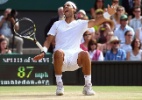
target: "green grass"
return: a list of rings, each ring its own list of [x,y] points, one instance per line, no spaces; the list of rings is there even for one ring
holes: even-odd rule
[[[59,97],[55,95],[56,86],[0,86],[0,100],[43,100],[58,100],[60,97],[60,100],[71,100],[79,98],[81,98],[77,100],[80,100],[115,100],[142,100],[142,86],[93,86],[93,90],[95,90],[96,94],[95,96],[84,96],[82,93],[83,86],[64,86],[65,90],[65,92],[64,96]]]
[[[56,86],[52,86],[53,85],[49,86],[0,86],[0,93],[5,92],[13,92],[13,91],[17,92],[21,91],[19,92],[30,92],[34,91],[39,92],[41,91],[46,92],[51,92],[56,90]],[[93,88],[97,93],[97,91],[100,92],[138,92],[136,91],[142,92],[142,86],[93,86]],[[81,91],[83,87],[84,86],[71,86],[67,85],[69,86],[64,86],[66,92],[67,91]]]

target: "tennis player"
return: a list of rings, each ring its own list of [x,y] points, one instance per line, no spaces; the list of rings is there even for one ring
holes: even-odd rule
[[[81,67],[82,67],[82,71],[84,75],[85,80],[85,84],[83,90],[83,94],[88,95],[93,95],[96,93],[92,90],[91,75],[91,60],[90,60],[88,52],[84,51],[80,49],[80,44],[83,34],[87,29],[88,28],[90,28],[96,25],[98,25],[106,21],[108,17],[115,13],[115,8],[113,7],[108,6],[108,12],[98,20],[93,21],[91,20],[75,20],[75,12],[77,11],[77,7],[74,2],[68,1],[64,4],[64,8],[65,20],[56,21],[51,28],[47,34],[48,34],[48,36],[44,44],[44,52],[43,52],[39,54],[34,57],[34,60],[38,60],[43,58],[46,52],[47,52],[51,42],[55,37],[55,47],[53,57],[54,66],[56,81],[57,87],[56,91],[56,95],[62,95],[64,94],[64,90],[62,78],[62,72],[67,71],[72,71],[76,70]]]

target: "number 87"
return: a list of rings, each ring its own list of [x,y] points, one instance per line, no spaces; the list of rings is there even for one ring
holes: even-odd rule
[[[18,76],[20,78],[24,78],[25,77],[29,78],[32,72],[34,67],[32,66],[26,66],[26,68],[23,66],[22,66],[18,67],[17,77]],[[27,74],[26,73],[26,69],[29,70]]]

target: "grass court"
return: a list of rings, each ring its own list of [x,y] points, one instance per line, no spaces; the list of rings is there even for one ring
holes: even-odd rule
[[[93,86],[94,91],[95,89],[96,95],[92,96],[85,96],[82,94],[83,86],[74,86],[66,85],[64,86],[65,92],[63,96],[56,96],[55,94],[56,86],[51,85],[49,86],[0,86],[0,100],[142,100],[142,86]]]

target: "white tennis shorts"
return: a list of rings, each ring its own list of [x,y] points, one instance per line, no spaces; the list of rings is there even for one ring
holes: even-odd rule
[[[65,54],[62,68],[62,72],[69,71],[74,71],[80,68],[80,65],[79,67],[77,63],[78,55],[81,51],[84,51],[80,49],[78,50],[62,50],[64,53]],[[54,63],[54,60],[53,61]]]

